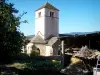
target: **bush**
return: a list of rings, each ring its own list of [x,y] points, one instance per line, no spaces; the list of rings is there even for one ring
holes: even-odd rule
[[[28,68],[32,70],[42,71],[43,70],[51,70],[49,69],[53,70],[51,69],[60,70],[61,66],[60,62],[58,61],[53,62],[48,60],[41,60],[43,61],[39,60],[34,60],[34,61],[27,63],[26,64],[25,68]]]
[[[20,53],[19,56],[22,57],[27,57],[29,55],[25,53]]]
[[[30,56],[39,56],[40,54],[39,50],[32,50]]]

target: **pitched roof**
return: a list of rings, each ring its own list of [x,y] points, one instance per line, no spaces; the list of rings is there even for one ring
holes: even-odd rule
[[[43,41],[43,38],[39,35],[36,36],[31,39],[31,42],[36,43],[44,44],[47,43],[44,39]]]
[[[59,10],[57,8],[47,2],[47,3],[43,5],[35,11],[42,9],[42,8],[46,8],[55,10]]]
[[[39,35],[37,35],[32,38],[30,40],[31,43],[40,44],[45,44],[51,46],[55,43],[56,43],[57,40],[58,42],[58,38],[56,37],[52,37],[46,40],[45,40]]]
[[[52,45],[59,39],[57,37],[53,37],[49,39],[47,45],[53,46]]]

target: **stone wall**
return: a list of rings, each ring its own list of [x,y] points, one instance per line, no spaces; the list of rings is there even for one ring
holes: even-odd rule
[[[45,56],[46,54],[46,48],[45,44],[35,44],[36,47],[39,48],[40,52],[40,56]]]
[[[58,45],[60,45],[60,41],[58,40],[57,40],[52,47],[53,47],[53,55],[58,55],[58,51],[60,50],[60,46]]]

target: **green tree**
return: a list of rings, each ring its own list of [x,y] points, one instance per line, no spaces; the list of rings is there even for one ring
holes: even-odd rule
[[[0,0],[0,61],[6,62],[6,61],[10,60],[11,57],[18,55],[21,51],[21,49],[23,45],[24,37],[23,33],[20,32],[19,27],[19,26],[21,22],[20,20],[21,18],[25,13],[24,13],[19,17],[16,16],[16,15],[18,12],[18,10],[14,8],[12,3],[9,3],[5,0]],[[26,22],[25,20],[24,22]]]

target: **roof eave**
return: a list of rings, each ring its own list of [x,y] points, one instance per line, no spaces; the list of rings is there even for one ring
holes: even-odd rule
[[[35,10],[35,12],[41,9],[43,9],[43,8],[39,8],[39,9]],[[59,9],[52,9],[53,10],[61,11]],[[50,9],[50,8],[47,8],[47,9]],[[46,8],[46,7],[45,7]]]
[[[47,42],[34,42],[34,41],[31,43],[38,44],[47,44]]]

